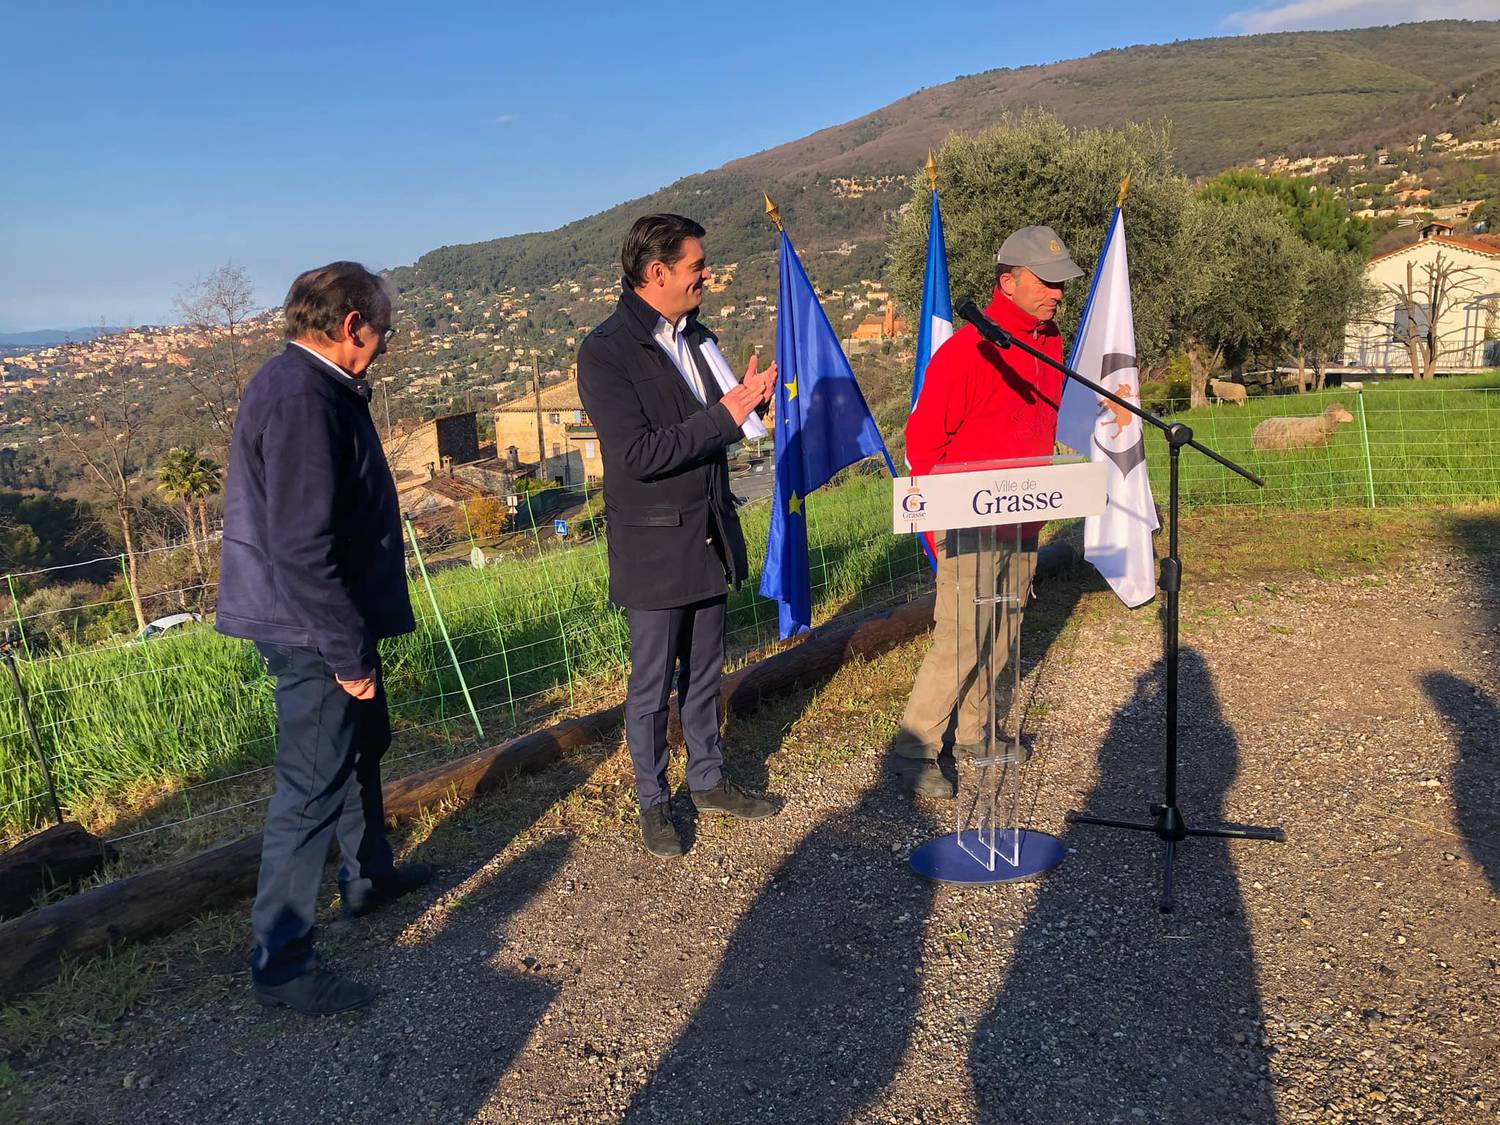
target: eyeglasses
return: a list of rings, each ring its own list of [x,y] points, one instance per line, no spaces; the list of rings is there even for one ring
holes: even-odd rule
[[[397,333],[398,329],[394,326],[390,326],[383,330],[382,334],[384,342],[388,344]]]

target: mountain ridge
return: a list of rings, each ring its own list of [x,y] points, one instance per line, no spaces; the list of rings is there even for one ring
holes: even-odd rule
[[[770,191],[802,250],[818,252],[852,241],[855,248],[831,277],[878,270],[889,212],[909,200],[906,178],[949,131],[973,132],[1031,108],[1046,108],[1074,127],[1119,127],[1131,121],[1170,122],[1179,168],[1197,176],[1330,137],[1394,107],[1473,79],[1499,86],[1500,22],[1447,20],[1336,32],[1286,32],[1115,48],[1058,63],[991,70],[913,92],[860,117],[743,157],[547,231],[437,248],[391,273],[402,290],[540,288],[589,268],[609,270],[630,219],[653,210],[675,210],[691,214],[711,230],[714,259],[726,262],[774,250],[774,236],[761,211],[761,191]],[[842,179],[885,176],[898,180],[853,197],[839,194]]]

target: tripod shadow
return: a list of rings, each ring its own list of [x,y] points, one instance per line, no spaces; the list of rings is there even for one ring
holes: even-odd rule
[[[1476,685],[1449,672],[1435,672],[1423,677],[1423,690],[1453,731],[1458,750],[1451,783],[1457,823],[1473,860],[1482,868],[1493,889],[1500,892],[1500,708]]]
[[[1053,1122],[1275,1120],[1265,1052],[1260,1045],[1261,1010],[1248,925],[1226,840],[1191,837],[1177,849],[1179,905],[1173,916],[1157,914],[1162,846],[1154,835],[1075,825],[1063,837],[1072,852],[1046,882],[1021,934],[1004,987],[971,1043],[969,1065],[982,1120]],[[1160,797],[1163,678],[1159,667],[1139,678],[1133,697],[1120,708],[1099,750],[1099,776],[1084,806],[1098,815],[1131,819]],[[1180,803],[1192,826],[1215,823],[1237,770],[1238,744],[1219,709],[1210,674],[1194,649],[1180,650]]]
[[[717,975],[690,1021],[624,1114],[627,1122],[839,1121],[864,1109],[892,1079],[904,1058],[917,1009],[922,930],[934,896],[933,886],[913,878],[901,858],[891,851],[892,825],[935,827],[907,796],[882,779],[852,807],[832,813],[803,840],[747,910],[724,955]]]

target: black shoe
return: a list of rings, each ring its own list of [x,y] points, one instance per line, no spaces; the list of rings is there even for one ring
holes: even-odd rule
[[[640,811],[640,828],[643,844],[650,854],[663,858],[681,857],[685,851],[680,835],[670,817],[666,803],[661,803]]]
[[[252,984],[255,1001],[266,1007],[284,1006],[306,1015],[324,1016],[362,1008],[370,1004],[376,997],[375,989],[339,976],[320,964],[308,972],[278,985]]]
[[[771,801],[751,796],[724,778],[711,789],[690,792],[696,809],[719,811],[741,819],[758,819],[773,816],[776,810]]]
[[[372,880],[373,886],[356,900],[341,892],[341,913],[348,918],[356,918],[366,915],[395,900],[427,884],[435,874],[436,868],[428,864],[414,863],[397,867],[393,876],[378,880]]]
[[[911,792],[918,795],[950,800],[956,798],[956,784],[946,776],[936,762],[928,761],[913,761],[897,768],[896,774],[902,785]]]

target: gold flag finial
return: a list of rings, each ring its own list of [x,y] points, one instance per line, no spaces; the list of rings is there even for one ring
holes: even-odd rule
[[[1127,173],[1122,180],[1120,186],[1117,201],[1117,208],[1122,208],[1128,194],[1131,180],[1131,176]]]
[[[765,212],[773,223],[778,231],[782,231],[782,222],[778,208],[770,198],[768,194],[763,192],[764,204],[764,208]]]
[[[932,150],[929,149],[927,161],[924,166],[931,191],[936,191],[937,185],[937,165]]]

